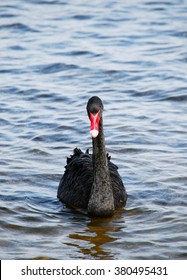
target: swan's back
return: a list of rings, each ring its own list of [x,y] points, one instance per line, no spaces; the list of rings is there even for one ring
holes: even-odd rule
[[[65,171],[63,176],[60,182],[57,195],[60,200],[68,206],[78,208],[87,209],[92,187],[93,183],[93,168],[92,155],[87,152],[83,153],[81,150],[76,148],[73,155],[67,159],[67,164],[65,167]],[[127,196],[123,183],[117,170],[117,166],[110,161],[110,157],[108,155],[108,163],[113,192],[114,198],[114,203],[115,209],[125,205]]]

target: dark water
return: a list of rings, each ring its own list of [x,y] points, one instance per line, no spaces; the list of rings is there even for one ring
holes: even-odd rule
[[[20,0],[2,0],[0,6],[0,173],[0,259],[25,259],[36,258],[69,259],[187,259],[187,1],[157,1],[143,0],[127,1],[41,0],[26,1]],[[88,121],[85,109],[87,99],[93,95],[98,95],[103,99],[105,107],[105,129],[107,148],[113,160],[118,166],[129,196],[125,209],[119,210],[111,219],[101,219],[91,218],[84,214],[68,209],[57,200],[56,193],[59,181],[63,172],[66,159],[75,147],[85,149],[91,146]]]

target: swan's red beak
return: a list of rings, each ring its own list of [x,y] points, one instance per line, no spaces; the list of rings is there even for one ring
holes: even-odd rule
[[[99,110],[96,114],[92,114],[91,111],[89,116],[90,118],[90,133],[93,138],[96,138],[98,136],[99,132],[99,126],[100,116],[100,112]]]

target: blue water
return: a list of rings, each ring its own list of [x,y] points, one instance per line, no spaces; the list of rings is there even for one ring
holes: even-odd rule
[[[114,0],[103,1],[67,0],[8,0],[2,0],[0,6],[0,180],[0,259],[7,259],[187,259],[187,1],[161,1],[139,0],[130,1]],[[89,123],[85,109],[88,98],[97,94],[103,101],[105,107],[104,120],[107,149],[111,155],[113,162],[119,166],[119,171],[129,196],[126,208],[116,211],[114,217],[106,219],[90,218],[87,214],[66,208],[56,197],[57,188],[66,163],[66,158],[76,146],[84,150],[91,147],[91,140],[89,132]]]

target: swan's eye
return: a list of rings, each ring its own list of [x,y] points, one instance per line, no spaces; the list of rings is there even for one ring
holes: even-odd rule
[[[89,115],[90,121],[90,133],[93,138],[96,138],[98,136],[99,132],[99,126],[100,116],[100,112],[99,110],[96,114],[92,114],[91,111]]]

